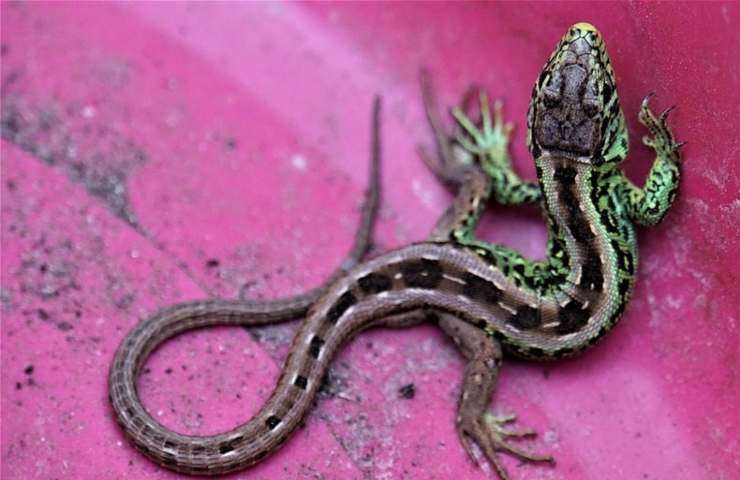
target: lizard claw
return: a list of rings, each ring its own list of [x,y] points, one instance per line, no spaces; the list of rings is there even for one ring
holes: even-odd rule
[[[666,109],[661,113],[659,118],[661,122],[664,126],[669,113],[677,107],[673,105]]]
[[[650,92],[644,97],[641,106],[641,108],[647,108],[649,101],[655,94],[655,92]]]
[[[667,124],[667,118],[669,114],[676,106],[672,106],[666,109],[657,117],[653,113],[648,106],[649,101],[653,94],[653,92],[645,97],[641,105],[640,111],[638,116],[641,123],[649,129],[650,135],[644,136],[642,140],[644,144],[654,149],[658,155],[663,155],[669,157],[675,157],[674,161],[678,161],[678,150],[685,142],[676,143],[674,139],[671,131]]]
[[[473,452],[472,444],[476,443],[488,461],[502,480],[510,480],[508,473],[498,457],[498,452],[505,452],[526,462],[543,462],[554,463],[553,457],[549,455],[540,455],[527,452],[510,444],[509,439],[513,438],[517,439],[534,437],[538,434],[532,430],[510,430],[503,426],[516,420],[516,415],[496,416],[486,413],[469,417],[462,416],[458,418],[457,431],[465,451],[475,464],[479,463]]]

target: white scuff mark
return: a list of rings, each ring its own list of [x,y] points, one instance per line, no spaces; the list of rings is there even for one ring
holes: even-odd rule
[[[95,117],[97,112],[95,107],[91,105],[88,105],[83,108],[81,113],[82,113],[83,118],[90,119]]]
[[[728,10],[727,5],[722,5],[721,10],[722,17],[726,24],[731,25],[732,23]]]
[[[682,298],[669,294],[664,297],[664,302],[666,306],[674,310],[680,311],[682,308],[684,303]]]
[[[424,184],[418,179],[414,178],[412,181],[412,191],[421,201],[426,207],[434,207],[434,196],[432,191],[424,186]]]
[[[294,154],[290,159],[291,164],[296,170],[303,171],[307,170],[307,159],[303,155],[299,154]]]

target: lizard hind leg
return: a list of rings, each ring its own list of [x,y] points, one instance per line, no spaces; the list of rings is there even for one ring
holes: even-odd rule
[[[429,75],[426,70],[422,70],[420,77],[421,89],[427,118],[434,134],[437,153],[436,157],[422,146],[417,146],[418,153],[431,172],[444,184],[457,192],[455,200],[440,218],[431,234],[432,241],[451,241],[458,237],[472,237],[483,210],[490,195],[490,178],[480,167],[475,155],[460,145],[456,139],[461,133],[459,124],[457,127],[458,131],[448,131],[444,125],[435,98]],[[463,110],[468,112],[473,102],[478,96],[480,89],[472,85],[463,97],[461,105]]]
[[[420,84],[424,107],[427,119],[433,131],[437,153],[436,157],[430,153],[428,149],[421,145],[416,146],[418,154],[429,170],[443,183],[453,188],[457,188],[465,183],[467,174],[471,169],[476,168],[475,155],[460,144],[457,139],[461,132],[457,124],[457,131],[449,131],[444,125],[436,99],[428,71],[422,70],[420,74]],[[481,92],[479,87],[472,85],[467,90],[463,96],[461,103],[462,110],[466,112],[470,111],[474,99]]]
[[[516,420],[516,415],[496,416],[487,411],[495,388],[498,370],[501,364],[502,352],[499,343],[489,336],[482,330],[452,315],[439,313],[439,325],[456,343],[467,360],[463,386],[458,406],[458,413],[456,419],[456,428],[463,447],[474,463],[478,463],[472,445],[476,443],[501,480],[510,480],[508,472],[498,457],[498,452],[505,452],[525,462],[545,462],[554,463],[554,459],[548,455],[540,455],[527,452],[511,444],[511,440],[537,436],[535,432],[530,430],[512,430],[506,426]]]

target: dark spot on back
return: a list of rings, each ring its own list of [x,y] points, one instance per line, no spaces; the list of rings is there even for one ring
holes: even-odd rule
[[[482,319],[478,319],[473,322],[473,325],[481,330],[485,330],[487,323],[486,321]]]
[[[571,188],[564,188],[559,189],[558,196],[559,200],[564,207],[565,207],[570,219],[572,221],[575,216],[580,216],[580,211],[578,207],[578,202],[576,197],[574,193]]]
[[[541,358],[545,356],[544,350],[538,347],[530,347],[524,352],[523,353],[528,356],[534,358]]]
[[[349,291],[347,291],[342,294],[334,305],[328,310],[327,315],[327,319],[331,322],[336,322],[344,313],[348,308],[357,302],[357,300],[353,294]]]
[[[613,89],[611,85],[607,82],[604,82],[604,88],[603,92],[604,96],[604,104],[608,103],[611,98],[613,93]]]
[[[595,236],[584,219],[580,211],[575,215],[571,214],[571,220],[568,224],[568,228],[576,241],[583,243],[591,241]]]
[[[538,309],[526,305],[518,306],[516,313],[508,321],[516,328],[520,330],[525,330],[535,328],[541,325],[542,320]]]
[[[431,260],[424,259],[416,261],[410,261],[401,265],[401,272],[404,282],[408,287],[429,288],[433,288],[437,286],[441,280],[442,276],[441,268],[437,262]]]
[[[600,217],[602,222],[607,228],[608,230],[613,231],[617,228],[617,224],[615,220],[608,210],[602,210],[600,213]]]
[[[492,283],[467,271],[461,279],[466,283],[463,287],[462,293],[470,299],[492,304],[501,299],[503,292]]]
[[[558,314],[558,318],[560,322],[556,330],[558,334],[567,334],[577,332],[586,325],[590,316],[590,310],[582,308],[582,304],[576,301],[571,301],[559,310]]]
[[[388,276],[378,273],[370,273],[358,280],[360,288],[365,294],[376,294],[390,289],[392,284],[391,280]]]
[[[571,167],[558,167],[553,174],[554,179],[558,181],[564,185],[571,185],[575,182],[575,178],[577,174],[576,170]]]
[[[225,443],[220,445],[219,446],[219,453],[221,454],[225,454],[234,450],[233,444],[232,446],[231,443]]]
[[[275,428],[281,421],[282,420],[278,417],[273,415],[269,417],[268,417],[265,422],[269,429],[271,430]]]
[[[533,139],[532,144],[532,154],[533,158],[539,158],[542,152],[541,148],[535,139]]]
[[[564,348],[554,351],[552,356],[558,359],[566,357],[574,353],[574,349],[572,348]]]
[[[602,269],[601,261],[599,257],[595,255],[590,255],[585,261],[582,266],[581,275],[580,286],[595,291],[602,291],[604,279]]]
[[[307,378],[301,375],[298,375],[294,381],[294,385],[300,388],[305,390],[307,386]]]
[[[628,279],[623,279],[619,282],[618,286],[618,290],[620,295],[623,299],[627,297],[628,296],[630,292],[630,287],[631,285]],[[625,302],[620,302],[623,303],[627,303]]]
[[[635,271],[634,260],[632,255],[624,250],[619,244],[616,240],[612,240],[611,245],[617,257],[617,263],[619,267],[625,270],[628,274],[632,275]]]
[[[318,336],[314,335],[310,343],[309,348],[309,353],[313,358],[318,358],[321,349],[324,343],[325,343],[323,339]]]

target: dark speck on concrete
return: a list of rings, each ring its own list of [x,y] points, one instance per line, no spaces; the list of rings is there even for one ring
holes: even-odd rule
[[[59,330],[64,331],[69,331],[73,329],[75,327],[70,323],[65,321],[61,321],[56,324],[56,325]]]
[[[168,368],[164,370],[164,373],[168,375],[172,373],[173,371],[173,369],[172,368]]]
[[[236,149],[238,145],[238,144],[237,140],[232,137],[230,137],[225,140],[224,145],[227,151],[232,151]]]
[[[206,265],[209,268],[215,268],[219,266],[220,265],[220,261],[218,259],[212,258],[207,260]]]
[[[24,373],[27,375],[32,375],[34,371],[34,365],[29,365],[24,369]]]
[[[403,386],[399,389],[399,393],[402,398],[409,399],[413,399],[415,396],[415,385],[412,383]]]

